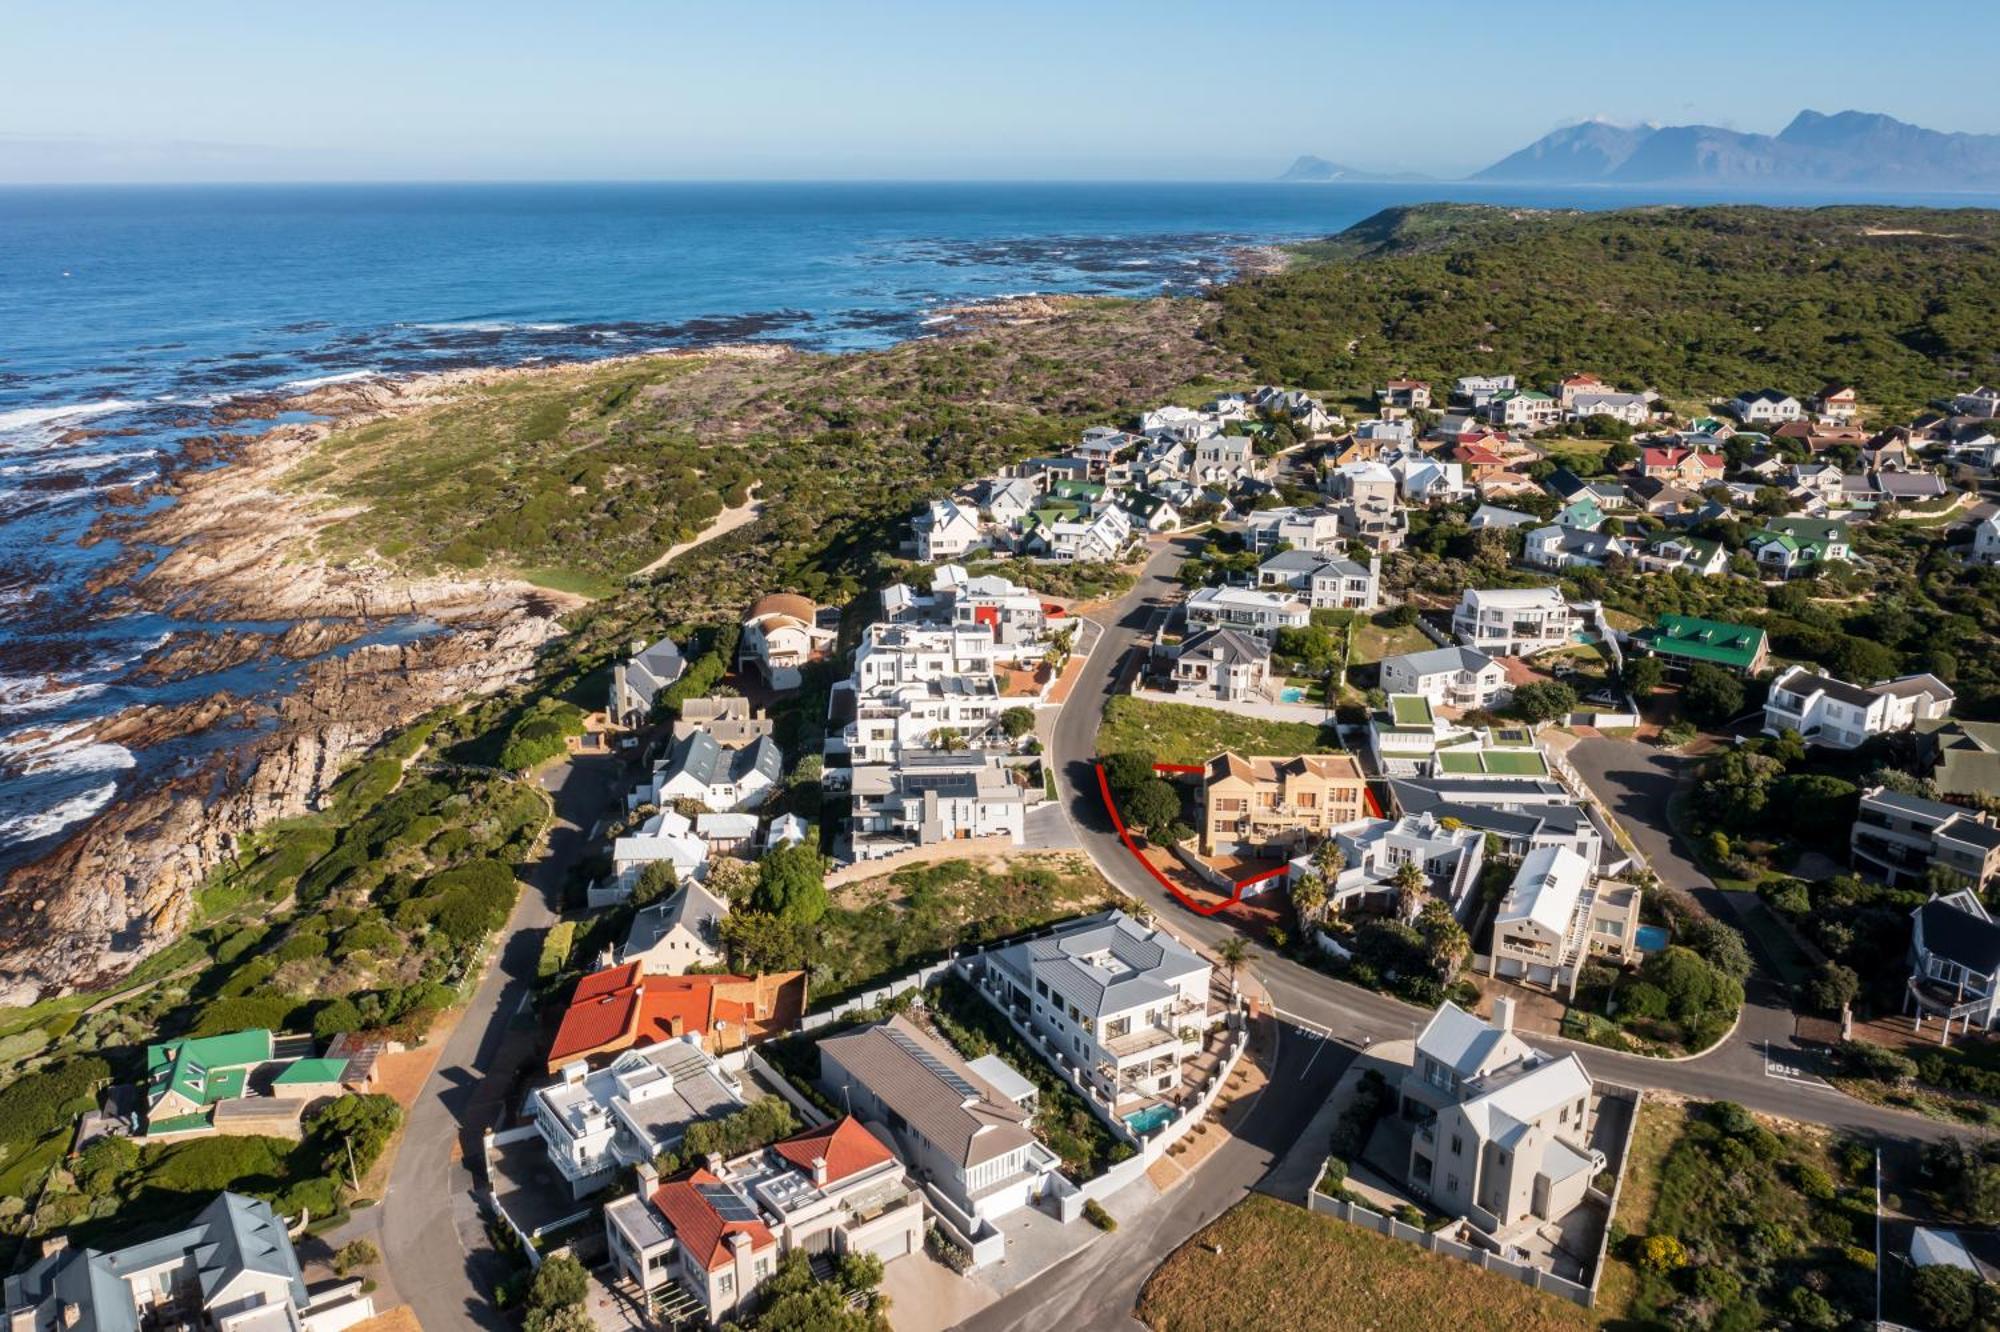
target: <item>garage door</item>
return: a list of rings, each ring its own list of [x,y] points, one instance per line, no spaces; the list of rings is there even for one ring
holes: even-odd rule
[[[876,1256],[885,1262],[905,1256],[910,1252],[911,1235],[907,1229],[900,1229],[868,1246],[865,1251]]]

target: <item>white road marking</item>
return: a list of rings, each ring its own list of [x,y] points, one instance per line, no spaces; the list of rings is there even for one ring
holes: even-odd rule
[[[1331,1037],[1330,1028],[1292,1013],[1273,1008],[1273,1014],[1302,1029],[1317,1039],[1323,1041]]]
[[[1764,1042],[1765,1076],[1801,1085],[1830,1088],[1831,1084],[1802,1065],[1783,1057],[1786,1052],[1775,1054],[1769,1042]]]

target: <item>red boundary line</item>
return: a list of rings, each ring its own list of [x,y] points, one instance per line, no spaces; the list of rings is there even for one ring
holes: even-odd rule
[[[1117,809],[1110,791],[1104,765],[1100,761],[1095,766],[1099,787],[1106,809],[1121,840],[1137,862],[1148,873],[1181,904],[1200,915],[1212,916],[1241,901],[1245,888],[1287,874],[1287,867],[1282,866],[1234,883],[1234,891],[1228,899],[1212,905],[1201,903],[1191,898],[1141,853]],[[1202,772],[1204,768],[1155,764],[1156,771]]]
[[[1203,765],[1191,765],[1156,762],[1153,766],[1153,771],[1160,773],[1185,774],[1204,774],[1207,768]]]

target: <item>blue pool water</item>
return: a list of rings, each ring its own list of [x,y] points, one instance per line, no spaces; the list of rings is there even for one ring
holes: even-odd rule
[[[1654,925],[1641,925],[1636,933],[1636,946],[1641,952],[1654,953],[1664,950],[1668,945],[1670,935],[1665,927]]]
[[[1174,1119],[1175,1111],[1171,1105],[1158,1104],[1125,1117],[1125,1123],[1135,1134],[1144,1135],[1154,1131]]]
[[[1286,686],[1280,691],[1280,701],[1287,703],[1296,703],[1303,702],[1305,698],[1305,691],[1302,687]]]

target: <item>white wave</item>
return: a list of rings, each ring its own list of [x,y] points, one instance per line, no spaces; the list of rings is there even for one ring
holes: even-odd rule
[[[281,390],[305,390],[337,384],[363,381],[378,377],[382,373],[374,368],[339,372],[326,375],[304,378],[288,381],[281,386]]]
[[[137,407],[143,404],[123,400],[107,399],[93,402],[36,408],[24,408],[0,413],[0,435],[32,431],[59,422],[86,418]]]
[[[0,819],[0,847],[31,842],[47,837],[100,811],[116,797],[118,787],[115,781],[95,786],[40,811]]]
[[[953,315],[945,314],[925,318],[920,321],[921,325],[928,326],[953,322],[957,317]]]
[[[0,677],[0,707],[9,717],[22,717],[47,711],[102,694],[108,686],[102,682],[46,689],[47,679],[37,676]]]
[[[525,322],[482,320],[423,322],[405,325],[410,328],[436,332],[474,332],[497,333],[522,332],[556,332],[569,330],[571,325],[559,322]]]
[[[155,447],[125,452],[100,452],[77,454],[34,463],[23,463],[0,467],[0,475],[49,475],[82,470],[124,462],[135,458],[157,456],[161,451]]]
[[[120,744],[72,737],[92,723],[81,722],[22,740],[0,737],[0,764],[19,776],[52,776],[126,770],[136,767],[136,759],[130,750]]]

